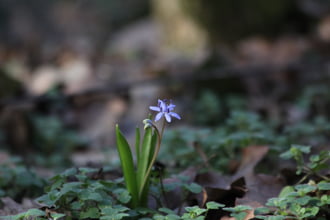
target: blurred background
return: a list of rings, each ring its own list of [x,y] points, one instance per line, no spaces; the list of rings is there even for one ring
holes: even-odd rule
[[[116,158],[114,132],[115,123],[119,123],[121,128],[127,136],[133,137],[135,126],[143,127],[142,121],[150,112],[147,106],[156,105],[158,98],[172,99],[177,106],[175,110],[183,117],[181,121],[176,120],[170,125],[171,129],[183,129],[181,135],[188,135],[188,146],[204,134],[191,133],[196,128],[216,129],[225,124],[234,132],[242,128],[233,126],[243,122],[259,126],[247,129],[266,131],[258,122],[276,123],[275,131],[282,132],[287,125],[293,128],[299,122],[307,122],[305,126],[295,134],[300,141],[305,133],[315,134],[309,130],[308,123],[317,123],[324,131],[330,116],[330,0],[278,0],[274,1],[254,0],[247,1],[215,0],[92,0],[32,0],[28,1],[12,0],[1,0],[0,7],[0,161],[15,155],[22,157],[26,164],[49,167],[104,163]],[[171,133],[166,143],[170,146],[178,145],[176,133]],[[183,147],[187,142],[179,142]]]

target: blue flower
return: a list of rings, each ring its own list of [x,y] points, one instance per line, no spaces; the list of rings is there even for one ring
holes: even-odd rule
[[[166,120],[166,121],[170,123],[171,121],[171,117],[174,117],[180,120],[181,118],[177,113],[173,112],[175,105],[170,102],[170,104],[167,104],[167,100],[162,100],[158,99],[158,106],[150,106],[149,108],[150,110],[159,112],[155,117],[155,121],[161,120],[159,119],[164,116]]]

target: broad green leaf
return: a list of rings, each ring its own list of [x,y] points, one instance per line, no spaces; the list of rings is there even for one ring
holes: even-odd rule
[[[117,214],[110,216],[104,216],[100,217],[100,220],[120,220],[125,219],[123,218],[129,216],[129,214],[125,213],[117,213]]]
[[[85,190],[79,194],[79,198],[84,201],[89,200],[91,200],[99,202],[103,201],[103,198],[99,193],[95,192],[91,192],[90,190]]]
[[[52,213],[50,214],[53,220],[58,220],[67,215],[59,213],[58,213]]]
[[[259,207],[254,210],[254,215],[265,214],[270,212],[270,209],[266,207]]]
[[[202,214],[206,212],[207,210],[203,208],[201,208],[197,206],[193,206],[191,207],[186,207],[185,210],[189,213],[193,213],[197,215],[197,216]]]
[[[73,201],[70,205],[71,209],[76,210],[77,210],[81,209],[82,205],[83,204],[77,201],[74,202]]]
[[[122,167],[124,175],[124,177],[127,189],[130,193],[132,197],[132,205],[133,207],[137,207],[139,202],[138,199],[138,190],[136,180],[137,180],[136,175],[134,168],[134,165],[131,151],[130,147],[125,138],[120,131],[118,125],[116,125],[116,133],[117,147],[119,154]]]
[[[300,205],[305,205],[309,203],[313,198],[309,196],[301,196],[303,197],[299,197],[295,199],[295,202]]]
[[[184,184],[184,187],[188,190],[193,193],[200,193],[202,191],[202,187],[199,185],[195,183],[190,183],[192,184]]]
[[[309,146],[296,145],[292,145],[293,148],[296,148],[303,153],[307,154],[310,153],[311,149],[311,147]]]
[[[116,196],[117,198],[120,202],[125,204],[129,202],[131,198],[131,196],[129,195],[128,191],[124,189],[119,188],[113,191],[113,192]]]
[[[238,205],[234,207],[222,208],[225,210],[231,212],[239,212],[253,209],[249,206],[243,205]]]
[[[211,201],[212,202],[207,202],[206,204],[206,208],[209,209],[217,209],[221,207],[224,207],[225,205],[215,202]]]
[[[322,195],[320,199],[321,205],[330,205],[330,195]]]
[[[93,207],[91,208],[90,208],[86,211],[81,212],[80,215],[80,219],[92,218],[96,219],[94,218],[99,218],[100,216],[100,214],[98,208]]]
[[[69,192],[72,192],[77,193],[81,192],[81,186],[84,184],[80,182],[72,182],[64,184],[60,191],[61,195],[63,195]]]
[[[247,213],[243,211],[241,212],[236,213],[232,213],[229,215],[235,218],[235,220],[244,220],[246,218],[247,214]]]
[[[310,192],[313,192],[317,190],[317,187],[313,185],[305,184],[299,184],[301,185],[296,185],[295,188],[298,192],[298,194],[300,194],[302,196]]]
[[[77,174],[77,169],[75,168],[70,168],[66,170],[62,173],[61,172],[61,176],[68,177],[68,176],[72,176],[76,174]]]
[[[319,190],[330,190],[330,182],[322,181],[317,184]]]
[[[285,197],[290,193],[291,193],[295,191],[294,189],[295,188],[291,186],[287,186],[283,188],[280,193],[279,196],[279,197],[283,198],[281,197]]]
[[[172,210],[167,208],[159,208],[158,210],[161,212],[168,214],[174,214],[176,213]]]
[[[124,213],[129,209],[127,207],[121,206],[115,206],[111,207],[109,206],[101,209],[101,214],[103,216],[99,219],[104,220],[119,220],[129,215],[128,213]]]

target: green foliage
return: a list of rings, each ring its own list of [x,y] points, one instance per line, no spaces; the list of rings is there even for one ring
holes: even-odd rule
[[[47,193],[37,199],[37,201],[50,207],[55,207],[54,211],[64,214],[73,218],[80,219],[96,218],[99,219],[119,219],[124,216],[129,215],[125,212],[129,209],[125,206],[131,199],[131,197],[123,185],[121,180],[116,180],[112,181],[108,180],[94,180],[91,175],[97,173],[96,169],[81,168],[77,169],[73,168],[51,178],[52,184],[46,189]]]
[[[21,200],[24,197],[33,197],[38,196],[42,194],[42,190],[46,183],[44,179],[40,177],[34,172],[23,165],[22,164],[20,159],[12,158],[11,163],[3,161],[0,167],[0,197],[4,197],[7,196],[12,198],[17,201]]]
[[[197,206],[187,207],[185,209],[186,213],[185,211],[181,216],[177,214],[172,210],[165,208],[161,208],[159,209],[159,213],[156,213],[153,217],[154,220],[194,220],[201,220],[205,219],[205,217],[208,211],[213,209],[217,209],[224,206],[225,205],[214,202],[210,202],[206,203],[206,208],[201,208]]]
[[[23,220],[31,218],[36,218],[42,220],[47,218],[41,218],[41,217],[46,215],[47,214],[43,211],[38,209],[29,209],[28,211],[12,216],[8,216],[8,217],[5,216],[1,216],[2,218],[12,220]]]
[[[128,191],[132,197],[132,201],[131,205],[133,208],[146,206],[147,198],[149,187],[149,180],[151,169],[158,153],[158,150],[155,150],[156,140],[157,140],[156,136],[156,132],[150,127],[146,128],[144,136],[142,140],[142,144],[140,147],[140,133],[138,129],[136,131],[136,139],[135,144],[137,162],[136,169],[135,168],[130,146],[117,125],[116,128],[116,133],[117,147],[124,175],[126,186]],[[160,147],[158,142],[157,148]]]
[[[166,132],[163,142],[164,146],[162,149],[160,158],[168,162],[173,161],[174,165],[179,168],[203,163],[203,159],[192,145],[197,143],[209,158],[209,162],[213,168],[227,172],[229,162],[232,160],[238,160],[239,156],[238,152],[243,148],[250,145],[256,145],[274,143],[275,135],[272,129],[272,127],[262,122],[260,118],[257,114],[238,111],[234,111],[221,127],[213,129],[201,128],[197,130],[189,128],[183,128]],[[173,158],[177,158],[174,161]]]
[[[30,160],[39,165],[55,167],[69,165],[71,164],[70,160],[70,156],[73,151],[76,147],[82,147],[85,143],[84,138],[80,136],[72,130],[65,128],[64,124],[56,117],[49,117],[34,115],[32,118],[32,122],[34,129],[35,134],[33,137],[33,143],[37,149],[37,153],[32,155],[33,156]]]
[[[137,207],[139,204],[139,191],[137,182],[137,178],[134,167],[134,163],[130,147],[125,138],[120,131],[118,125],[116,127],[117,147],[119,154],[120,159],[122,166],[123,171],[126,185],[128,192],[131,194],[132,198],[132,207]]]
[[[330,129],[330,125],[329,120],[328,121],[325,117],[319,116],[318,116],[309,121],[305,120],[304,120],[294,124],[286,126],[282,135],[287,139],[285,143],[285,144],[298,143],[308,145],[317,145],[325,143],[327,143],[327,139],[326,136]]]
[[[237,220],[244,220],[247,215],[246,211],[251,210],[253,209],[249,206],[241,205],[237,205],[237,206],[229,208],[223,208],[223,210],[231,212],[230,216],[234,217]]]
[[[322,193],[322,191],[318,184],[311,182],[308,184],[301,184],[294,187],[288,187],[284,188],[278,198],[269,199],[266,205],[277,208],[273,215],[286,216],[286,218],[290,217],[294,217],[298,219],[304,219],[314,217],[323,209],[326,210],[330,202],[328,196],[328,195]]]
[[[194,113],[195,117],[194,116],[194,121],[199,124],[209,124],[213,125],[218,123],[220,122],[221,110],[221,104],[219,99],[215,94],[210,91],[203,91],[197,101],[197,103],[194,109]]]
[[[328,162],[330,159],[330,152],[329,150],[325,150],[318,153],[319,154],[311,155],[309,158],[309,162],[305,162],[304,158],[304,154],[308,154],[311,151],[309,146],[306,146],[292,145],[292,147],[287,151],[281,154],[281,157],[285,159],[291,159],[291,158],[295,160],[297,164],[297,175],[304,173],[304,176],[301,182],[311,176],[315,175],[325,180],[330,181],[330,178],[321,174],[320,171],[322,170],[326,170],[330,168],[330,166]]]
[[[297,174],[303,174],[303,177],[297,186],[290,186],[284,187],[278,197],[269,199],[266,205],[275,208],[275,211],[273,212],[265,218],[265,216],[257,215],[256,217],[260,219],[308,219],[322,216],[329,212],[330,197],[328,193],[330,189],[330,178],[322,175],[322,171],[330,169],[328,161],[330,158],[330,151],[322,151],[309,157],[309,161],[307,164],[304,159],[304,154],[310,153],[310,147],[306,146],[293,145],[288,151],[283,153],[281,156],[286,159],[294,159],[297,163]],[[312,180],[305,184],[300,184],[304,181],[315,176],[320,181],[317,183]],[[260,210],[256,210],[256,214],[259,214]],[[271,211],[266,210],[266,213]]]

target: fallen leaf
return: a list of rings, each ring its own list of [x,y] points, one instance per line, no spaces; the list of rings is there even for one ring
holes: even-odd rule
[[[238,198],[235,204],[246,205],[250,205],[255,208],[261,206],[266,203],[269,198],[277,196],[278,194],[285,184],[282,178],[263,174],[255,174],[254,171],[255,166],[263,159],[269,150],[267,146],[251,146],[244,149],[242,155],[242,162],[238,171],[235,175],[236,178],[240,177],[244,177],[246,183],[246,187],[247,191],[243,198]]]

